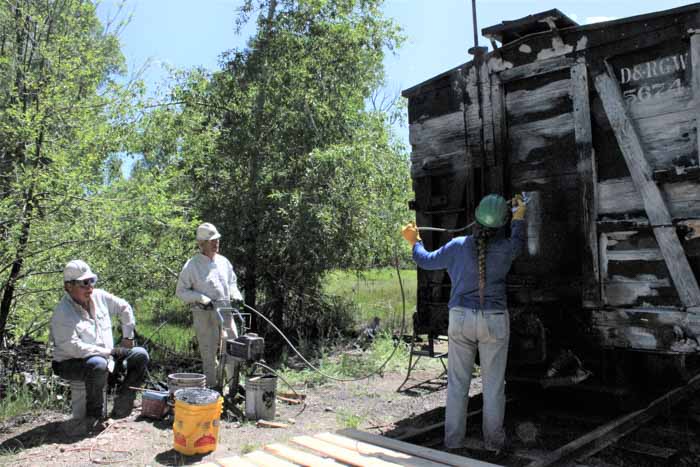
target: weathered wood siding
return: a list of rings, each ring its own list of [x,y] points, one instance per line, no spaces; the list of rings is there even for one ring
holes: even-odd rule
[[[672,277],[680,269],[668,266],[674,255],[684,256],[695,278],[700,277],[700,57],[700,3],[658,14],[525,36],[485,56],[483,61],[469,62],[404,92],[409,99],[409,116],[416,215],[419,225],[451,228],[468,224],[478,200],[487,193],[500,192],[508,196],[525,190],[534,194],[528,210],[527,252],[513,265],[508,284],[510,307],[538,310],[551,338],[565,342],[569,328],[546,317],[564,310],[584,317],[598,345],[673,352],[681,350],[672,326],[685,323],[700,332],[700,320],[685,310],[693,294],[679,293]],[[626,124],[632,129],[644,166],[641,176],[631,177],[629,155],[620,151],[620,129],[614,129],[595,83],[601,73],[611,73],[621,92]],[[419,271],[418,320],[426,320],[446,334],[446,305],[451,287],[445,273]],[[451,234],[424,234],[429,250],[448,242]],[[654,203],[640,195],[640,182],[657,194]]]
[[[505,82],[505,99],[507,130],[509,179],[507,183],[513,193],[525,191],[532,194],[527,223],[527,247],[523,255],[516,260],[511,271],[513,280],[517,282],[530,278],[529,286],[516,292],[510,301],[513,306],[524,305],[534,302],[562,302],[581,303],[581,290],[568,284],[581,282],[581,233],[576,148],[570,74],[568,68]]]
[[[467,221],[465,208],[467,187],[469,182],[469,168],[475,164],[468,154],[464,110],[464,76],[462,70],[452,70],[419,89],[409,100],[409,140],[412,146],[411,169],[415,199],[416,220],[419,226],[434,226],[452,228],[464,225]],[[449,298],[450,286],[449,278],[444,271],[432,271],[418,270],[418,297],[419,309],[424,311],[416,316],[414,325],[419,329],[440,332],[447,327],[447,302]],[[422,232],[422,236],[427,248],[434,249],[447,242],[452,236],[436,232]]]

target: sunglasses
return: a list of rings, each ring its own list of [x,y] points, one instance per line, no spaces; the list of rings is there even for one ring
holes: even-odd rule
[[[94,287],[98,279],[94,278],[87,278],[89,279],[77,280],[71,281],[75,284],[81,287],[87,287],[92,286]]]

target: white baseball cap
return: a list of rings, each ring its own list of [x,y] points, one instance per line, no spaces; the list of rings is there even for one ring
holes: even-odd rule
[[[64,278],[64,282],[94,278],[96,279],[97,275],[92,272],[88,264],[81,260],[72,260],[65,265],[63,273]]]
[[[196,234],[196,240],[200,241],[209,240],[213,240],[217,239],[221,237],[221,235],[213,224],[209,223],[204,223],[197,227]]]

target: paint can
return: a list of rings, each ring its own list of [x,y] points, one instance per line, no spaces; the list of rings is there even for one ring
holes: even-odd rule
[[[269,374],[268,375],[256,376],[249,378],[245,384],[246,395],[245,402],[245,417],[252,420],[274,420],[276,408],[276,395],[277,377],[273,375]]]

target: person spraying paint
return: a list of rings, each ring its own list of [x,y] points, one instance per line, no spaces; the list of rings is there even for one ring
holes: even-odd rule
[[[477,351],[479,352],[483,387],[483,432],[485,448],[496,456],[501,453],[505,444],[505,433],[503,426],[505,411],[505,374],[510,328],[506,297],[506,276],[513,261],[522,251],[525,239],[524,220],[526,205],[521,196],[516,196],[511,203],[513,207],[510,238],[506,236],[504,227],[510,215],[509,203],[500,195],[490,193],[481,200],[475,212],[476,221],[472,235],[455,237],[437,250],[430,252],[425,249],[414,221],[402,227],[402,234],[412,247],[413,259],[419,267],[428,270],[446,269],[452,284],[449,306],[449,329],[448,387],[446,407],[444,444],[447,449],[458,449],[464,447],[466,431],[466,417],[471,375]]]

